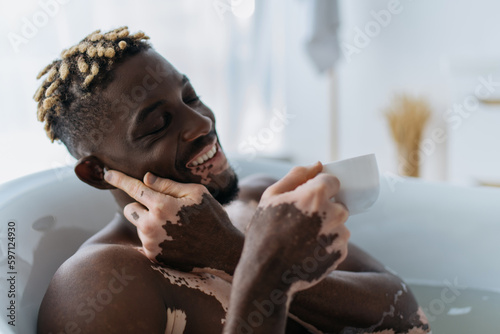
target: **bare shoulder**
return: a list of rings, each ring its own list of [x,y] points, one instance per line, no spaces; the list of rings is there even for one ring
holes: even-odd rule
[[[59,268],[52,280],[40,307],[38,322],[38,333],[45,333],[105,333],[136,333],[141,332],[156,333],[164,333],[166,319],[165,308],[165,295],[164,286],[158,280],[158,276],[151,267],[151,262],[133,247],[124,245],[94,244],[82,248]]]
[[[182,272],[153,263],[135,247],[121,244],[106,244],[91,242],[85,246],[59,268],[52,280],[39,311],[38,333],[185,333],[221,333],[229,301],[230,283],[216,276],[203,272]]]

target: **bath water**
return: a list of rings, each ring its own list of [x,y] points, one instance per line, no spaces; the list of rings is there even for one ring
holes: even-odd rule
[[[445,286],[437,286],[417,284],[409,284],[410,287],[429,320],[433,334],[500,334],[500,292],[466,288],[451,289]]]

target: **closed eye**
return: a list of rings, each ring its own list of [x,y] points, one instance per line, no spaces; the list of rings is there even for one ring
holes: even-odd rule
[[[152,130],[147,132],[144,136],[144,137],[156,134],[164,130],[165,129],[170,125],[171,121],[171,117],[170,113],[164,113],[161,118],[162,118],[163,123],[158,127],[157,127]]]

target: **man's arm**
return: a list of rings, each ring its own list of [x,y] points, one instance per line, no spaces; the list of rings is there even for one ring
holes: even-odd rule
[[[412,333],[426,333],[430,331],[427,320],[421,311],[412,293],[400,278],[387,271],[384,266],[369,255],[354,245],[350,244],[347,258],[337,269],[317,285],[307,290],[297,293],[291,305],[290,312],[304,322],[313,325],[319,330],[329,333],[336,333],[349,328],[360,330],[364,333],[369,333],[391,328],[396,333],[407,333],[412,329]]]
[[[265,191],[248,229],[241,257],[235,272],[231,294],[231,299],[224,330],[225,334],[248,332],[257,334],[272,333],[285,333],[285,324],[290,303],[294,294],[315,285],[344,260],[347,253],[347,243],[349,233],[344,224],[348,217],[346,207],[337,203],[332,203],[329,199],[337,193],[339,184],[338,180],[330,175],[320,174],[322,164],[317,164],[307,167],[295,168],[282,179]],[[313,256],[320,255],[322,260],[310,271],[310,277],[289,277],[294,268]]]
[[[427,320],[418,305],[412,293],[400,278],[387,271],[383,265],[371,256],[354,245],[349,243],[349,251],[347,257],[331,275],[312,288],[297,293],[291,304],[290,313],[299,321],[311,325],[324,332],[338,332],[347,327],[362,329],[367,333],[385,329],[392,329],[396,332],[407,332],[413,328],[415,332],[427,333],[430,331]],[[277,181],[261,175],[255,175],[243,179],[240,186],[241,192],[239,199],[245,202],[259,201],[263,191]],[[304,268],[297,268],[297,276],[307,276],[307,267],[311,263],[304,263]]]
[[[291,287],[285,285],[280,282],[280,273],[269,267],[269,262],[267,263],[261,259],[252,259],[252,255],[243,257],[239,264],[231,292],[231,300],[226,323],[224,327],[224,334],[249,333],[253,333],[257,334],[264,333],[284,333],[288,311],[289,303],[287,293]]]
[[[406,333],[411,329],[416,333],[426,333],[430,331],[427,320],[421,311],[412,293],[400,278],[388,272],[382,264],[356,246],[349,244],[349,250],[346,260],[340,264],[338,268],[314,287],[297,293],[291,303],[289,311],[294,319],[306,326],[310,325],[322,332],[329,333],[335,333],[347,328],[355,328],[367,333],[388,329],[392,329],[398,333]],[[299,278],[307,276],[307,268],[313,264],[304,261],[304,267],[296,267],[294,274]],[[254,291],[248,290],[246,295],[241,295],[242,301],[249,297]],[[276,297],[278,301],[274,305],[278,306],[280,298]]]

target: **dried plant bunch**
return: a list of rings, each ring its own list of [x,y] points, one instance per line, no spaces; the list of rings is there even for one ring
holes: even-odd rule
[[[431,110],[427,101],[422,98],[412,97],[406,94],[398,94],[394,97],[390,106],[386,109],[384,114],[388,121],[392,137],[396,144],[399,152],[406,160],[412,154],[417,157],[423,133],[431,115]],[[417,171],[408,173],[413,176],[418,176],[418,166],[412,166]],[[418,159],[413,158],[413,164],[418,164]]]
[[[419,145],[426,125],[431,115],[431,111],[428,102],[422,98],[417,98],[411,97],[405,94],[400,94],[395,96],[391,105],[385,110],[385,115],[389,123],[392,136],[397,144],[405,148],[411,148]]]

